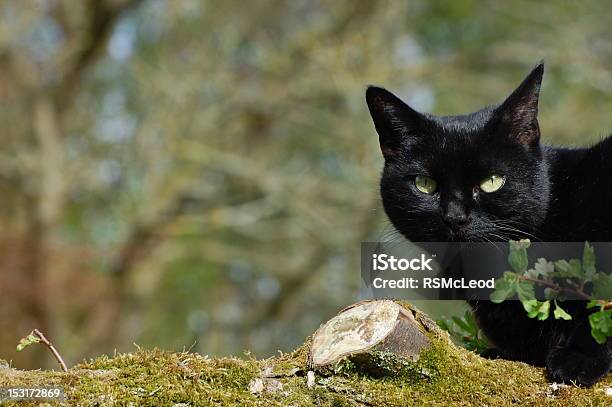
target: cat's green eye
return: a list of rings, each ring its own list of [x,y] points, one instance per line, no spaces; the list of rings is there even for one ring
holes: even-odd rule
[[[505,182],[506,178],[505,176],[497,175],[495,174],[490,176],[483,180],[480,184],[480,189],[487,193],[491,193],[497,191],[502,188]]]
[[[417,175],[415,178],[415,185],[418,190],[426,194],[432,194],[436,192],[437,188],[437,182],[432,178],[427,176],[421,175]]]

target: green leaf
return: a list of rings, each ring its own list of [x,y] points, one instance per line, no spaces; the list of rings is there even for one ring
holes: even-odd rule
[[[537,310],[539,306],[539,302],[537,300],[533,299],[534,300],[529,300],[521,302],[525,310],[531,318],[535,317],[537,314]]]
[[[20,352],[27,347],[33,344],[38,343],[40,342],[39,338],[35,335],[33,331],[26,337],[20,339],[19,343],[16,348],[17,352]]]
[[[560,260],[555,262],[555,270],[557,274],[555,277],[562,278],[575,278],[582,279],[584,276],[582,272],[582,267],[581,262],[577,259],[571,259],[569,262],[565,260]]]
[[[467,333],[473,333],[471,327],[461,318],[457,316],[453,316],[452,318],[453,322],[457,325],[463,330]]]
[[[559,294],[559,292],[549,287],[548,287],[544,289],[544,295],[547,300],[551,300],[556,299]]]
[[[526,270],[522,275],[527,278],[535,280],[537,280],[539,276],[539,272],[536,270],[532,268]]]
[[[510,249],[513,250],[526,249],[530,247],[530,240],[528,239],[522,239],[518,241],[511,240],[510,243]]]
[[[596,260],[595,253],[593,247],[588,243],[590,242],[585,242],[584,250],[583,253],[582,268],[584,271],[584,282],[591,281],[596,272]]]
[[[540,308],[539,307],[537,318],[540,320],[545,320],[549,317],[550,305],[550,301],[544,301],[543,303],[542,301]]]
[[[559,275],[559,277],[568,277],[570,274],[570,266],[568,261],[566,260],[559,260],[554,263],[555,269],[555,270]]]
[[[592,328],[591,331],[591,333],[593,337],[599,344],[603,344],[607,342],[607,335],[604,335],[601,331]]]
[[[516,290],[518,297],[520,301],[526,301],[530,300],[535,299],[535,290],[533,282],[521,280],[516,285]]]
[[[449,332],[454,342],[472,351],[481,352],[490,347],[490,345],[478,327],[472,313],[468,310],[466,310],[462,318],[457,316],[450,318],[443,317],[436,322],[443,329]]]
[[[444,317],[437,320],[436,321],[436,322],[440,328],[446,331],[450,332],[450,328],[446,318],[445,319]]]
[[[522,273],[527,270],[528,262],[528,258],[526,249],[521,247],[516,246],[511,244],[510,254],[509,255],[508,260],[512,270],[518,273]]]
[[[612,336],[612,308],[607,310],[602,310],[593,313],[589,315],[589,321],[591,328],[591,333],[592,335],[598,343],[602,344],[606,343],[608,337]]]
[[[581,279],[585,276],[584,275],[582,271],[582,263],[577,259],[572,259],[569,261],[570,269],[570,276],[576,278]]]
[[[588,309],[597,307],[601,307],[602,306],[600,302],[601,301],[595,300],[590,300],[588,303],[586,308]]]
[[[472,313],[470,310],[465,310],[464,314],[464,318],[465,320],[469,325],[478,329],[478,326],[473,314]]]
[[[608,300],[612,299],[612,274],[596,273],[592,279],[593,285],[593,298],[601,300]]]
[[[523,302],[523,306],[528,313],[529,318],[536,318],[539,320],[545,320],[548,318],[550,309],[550,301],[540,302],[536,300],[528,300],[530,301]]]
[[[512,272],[508,271],[505,271],[502,278],[506,281],[511,284],[514,284],[518,282],[519,281],[519,277],[517,273]]]
[[[540,276],[545,278],[547,277],[554,272],[554,263],[546,260],[540,257],[534,265],[534,269],[536,278]]]
[[[559,306],[559,305],[555,300],[555,304],[554,317],[556,319],[571,320],[572,316],[569,314]]]
[[[510,282],[506,277],[495,280],[495,289],[490,295],[490,300],[495,303],[500,303],[511,297],[515,294],[516,290],[516,283]]]

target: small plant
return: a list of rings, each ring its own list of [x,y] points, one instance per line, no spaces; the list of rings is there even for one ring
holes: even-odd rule
[[[41,343],[49,349],[60,365],[63,371],[67,372],[68,370],[66,365],[63,359],[57,350],[51,342],[46,338],[44,334],[37,329],[34,329],[30,334],[20,340],[16,348],[17,352],[20,352],[26,348],[34,344]]]
[[[562,304],[568,295],[588,301],[586,307],[595,309],[589,316],[592,337],[599,343],[603,345],[612,334],[612,275],[596,271],[596,260],[593,247],[586,241],[582,259],[560,260],[553,262],[540,258],[530,269],[527,253],[530,244],[530,240],[510,241],[509,264],[512,270],[504,272],[503,276],[495,281],[495,290],[490,296],[491,302],[500,303],[516,295],[521,302],[528,316],[542,321],[549,319],[551,308],[554,319],[572,320],[572,316],[563,309]],[[544,302],[536,299],[535,290],[537,286],[544,288]]]
[[[463,316],[454,316],[450,318],[444,317],[437,321],[437,324],[443,329],[449,332],[453,342],[469,350],[480,353],[491,347],[487,339],[479,328],[473,315],[470,310],[466,310]]]

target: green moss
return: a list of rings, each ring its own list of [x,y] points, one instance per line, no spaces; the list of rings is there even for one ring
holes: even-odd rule
[[[276,376],[280,377],[289,376],[293,376],[299,372],[304,372],[307,367],[311,342],[309,337],[303,345],[292,352],[288,353],[283,353],[273,358],[263,360],[259,362],[262,367],[262,371],[268,376]]]
[[[354,362],[348,363],[343,371],[328,377],[317,376],[313,387],[307,387],[306,371],[308,363],[309,341],[293,352],[264,360],[230,358],[212,359],[189,353],[174,353],[157,350],[142,350],[129,354],[121,354],[111,358],[105,356],[82,363],[66,373],[49,371],[21,371],[5,368],[0,370],[0,387],[13,386],[62,386],[65,390],[69,399],[51,405],[83,406],[96,405],[172,406],[181,403],[193,406],[288,406],[348,406],[363,405],[386,406],[509,406],[513,405],[548,406],[599,406],[610,405],[612,397],[606,395],[605,388],[612,386],[611,376],[591,388],[565,387],[553,392],[543,370],[518,362],[486,360],[466,350],[453,346],[446,333],[428,324],[418,310],[411,308],[418,321],[425,322],[425,330],[433,345],[422,353],[418,362],[401,366],[397,375],[378,377],[363,373]],[[395,369],[397,361],[389,355],[380,354],[375,356],[382,365]],[[249,385],[258,378],[264,383],[263,390],[253,393]]]

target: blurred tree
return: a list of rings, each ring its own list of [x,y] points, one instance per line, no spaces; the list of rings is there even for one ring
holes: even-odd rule
[[[610,15],[604,2],[537,4],[523,0],[472,2],[279,1],[238,2],[146,0],[33,1],[0,1],[0,119],[4,125],[0,155],[0,353],[23,367],[41,366],[39,355],[12,353],[18,338],[36,327],[50,334],[72,363],[82,357],[132,346],[132,342],[176,348],[189,347],[197,340],[197,350],[220,355],[248,348],[262,355],[293,347],[340,306],[353,301],[359,279],[359,241],[393,237],[381,211],[376,184],[382,162],[362,94],[370,82],[388,87],[417,108],[441,114],[463,113],[501,100],[539,59],[546,58],[547,71],[542,98],[541,125],[547,141],[582,144],[594,141],[609,130],[612,99]]]

